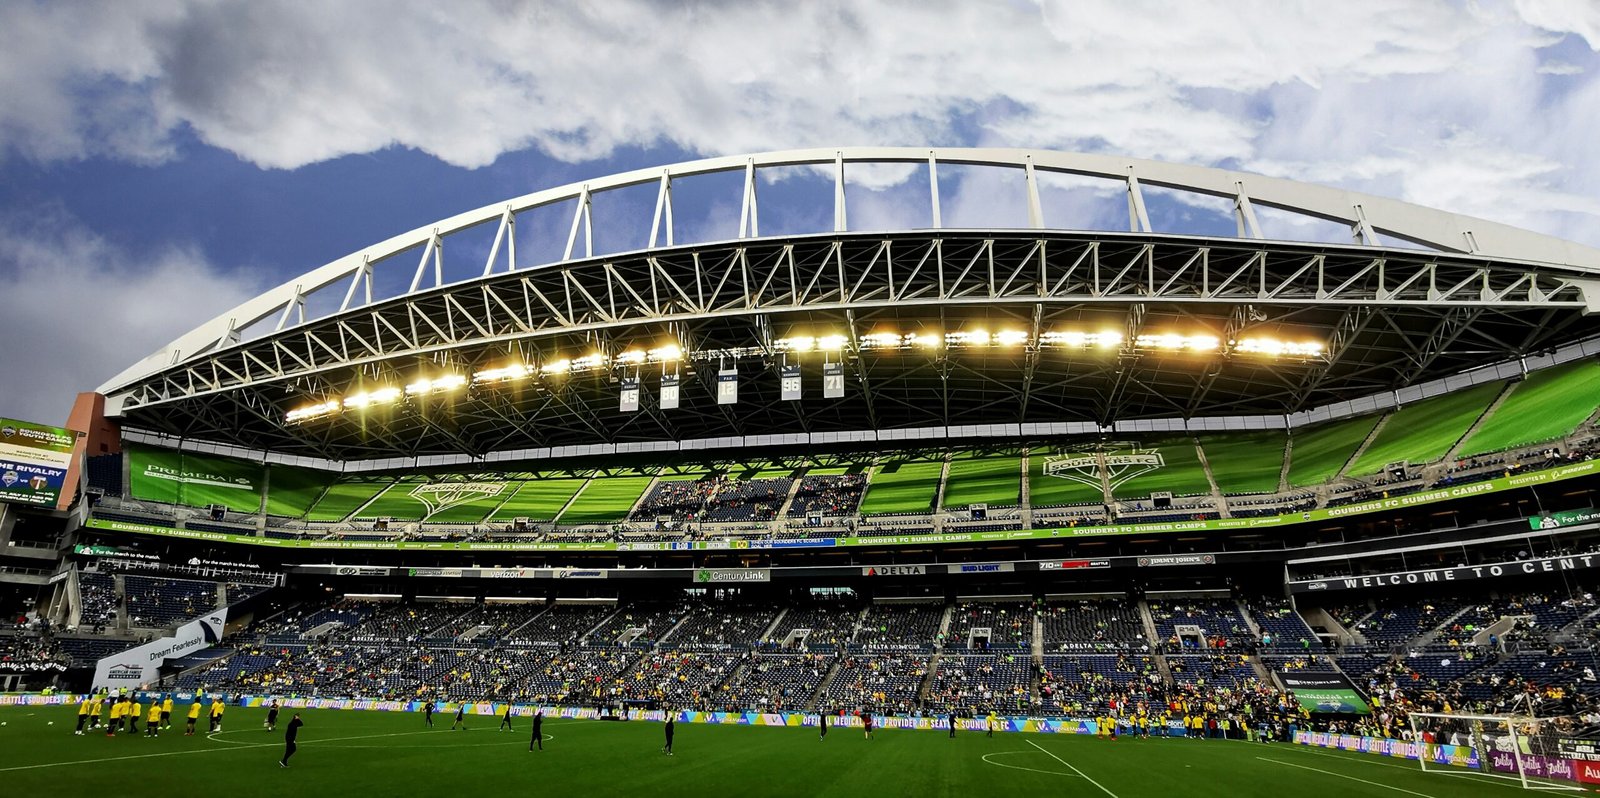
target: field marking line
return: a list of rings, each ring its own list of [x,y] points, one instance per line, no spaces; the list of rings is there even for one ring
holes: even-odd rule
[[[1254,757],[1258,760],[1310,771],[1358,782],[1425,798],[1436,798],[1434,796],[1357,777],[1307,766],[1264,757]]]
[[[1412,763],[1411,765],[1401,764],[1386,756],[1382,762],[1378,759],[1357,754],[1349,756],[1312,749],[1298,744],[1287,748],[1277,749],[1333,759],[1341,762],[1363,764],[1401,770],[1414,773],[1423,772],[1416,765],[1416,760],[1399,760]],[[1509,789],[1522,790],[1521,785],[1508,783],[1504,777],[1491,774],[1468,771],[1426,771],[1431,775],[1438,775],[1468,779],[1480,784],[1505,787]]]
[[[988,764],[1001,767],[1071,778],[1075,777],[1082,778],[1081,774],[1075,774],[1031,768],[992,761],[988,757],[995,756],[1018,754],[1031,754],[1035,752],[1024,750],[1005,752],[995,752],[982,755],[981,760]]]
[[[1070,763],[1031,740],[1026,740],[1025,742],[1069,768],[1093,785],[1112,798],[1120,798],[1117,795],[1101,784],[1085,774]]]
[[[424,730],[420,731],[361,735],[330,738],[308,738],[307,741],[314,742],[331,742],[347,740],[368,739],[404,736],[412,736],[421,734],[446,733],[450,730]],[[279,743],[255,743],[243,742],[220,738],[215,736],[227,732],[218,732],[205,735],[207,740],[226,743],[238,746],[265,746],[276,745]]]
[[[83,760],[66,761],[7,767],[0,768],[0,772],[5,772],[108,762],[136,759],[195,754],[211,753],[244,750],[240,748],[209,748],[122,756]],[[277,743],[271,744],[247,744],[251,747],[275,747]]]

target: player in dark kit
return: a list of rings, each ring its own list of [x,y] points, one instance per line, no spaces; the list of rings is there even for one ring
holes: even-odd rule
[[[465,723],[464,724],[465,703],[458,705],[458,711],[456,714],[454,722],[451,728],[454,730],[458,728],[461,730],[466,730]]]
[[[672,712],[668,710],[664,727],[665,741],[663,752],[669,756],[673,756],[674,716]]]
[[[498,730],[514,730],[511,723],[513,706],[508,703],[505,708],[500,726]]]
[[[826,736],[828,728],[828,713],[825,711],[819,711],[819,740],[824,740]]]
[[[430,700],[424,705],[425,721],[428,728],[432,728],[433,724],[432,717],[435,710],[435,706],[434,701]]]
[[[865,740],[871,740],[873,731],[873,719],[870,712],[862,712],[861,717],[863,722],[864,736]]]
[[[287,726],[285,738],[286,745],[284,754],[280,762],[280,767],[288,768],[288,760],[297,751],[297,737],[298,731],[303,724],[297,712]]]
[[[949,713],[947,718],[950,738],[954,738],[956,735],[956,725],[957,721],[955,712]]]
[[[270,705],[266,720],[264,724],[269,732],[275,730],[276,721],[278,716],[280,707],[278,702],[275,698]]]
[[[532,720],[532,736],[530,740],[529,749],[530,753],[536,748],[542,751],[542,721],[543,719],[542,708],[537,708]]]

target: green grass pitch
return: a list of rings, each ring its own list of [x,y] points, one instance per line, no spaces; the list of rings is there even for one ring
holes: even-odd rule
[[[158,738],[72,734],[75,707],[0,707],[0,784],[13,796],[177,795],[234,798],[301,796],[464,796],[497,795],[608,796],[902,796],[1049,795],[1112,798],[1343,796],[1382,798],[1467,798],[1515,795],[1515,783],[1467,774],[1457,777],[1422,773],[1415,762],[1289,745],[1187,739],[1098,739],[1091,736],[960,732],[953,740],[940,731],[879,730],[870,742],[856,729],[834,728],[822,742],[812,728],[677,724],[674,757],[663,756],[661,723],[547,719],[545,751],[528,753],[529,720],[517,717],[513,732],[496,732],[497,718],[471,716],[468,731],[449,731],[452,715],[441,712],[430,732],[419,714],[307,709],[292,767],[279,769],[287,710],[276,733],[262,728],[265,711],[230,707],[221,734],[183,737],[181,720]]]

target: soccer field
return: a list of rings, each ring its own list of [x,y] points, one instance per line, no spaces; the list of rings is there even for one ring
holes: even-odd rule
[[[1516,784],[1467,774],[1459,777],[1423,774],[1415,763],[1287,745],[1177,739],[1109,740],[1073,735],[959,733],[952,741],[943,732],[880,730],[869,743],[857,729],[835,728],[820,742],[815,729],[677,724],[674,757],[661,754],[662,723],[547,719],[545,751],[528,753],[529,720],[517,717],[515,732],[496,732],[496,718],[471,717],[468,731],[449,731],[452,715],[438,714],[431,732],[418,714],[328,710],[305,710],[298,750],[288,770],[278,768],[284,734],[262,729],[265,711],[230,708],[221,734],[183,737],[181,720],[159,738],[71,734],[76,718],[73,707],[0,707],[0,783],[6,796],[172,795],[241,798],[245,796],[634,795],[646,796],[823,795],[1059,795],[1122,798],[1336,796],[1451,798],[1513,794]]]

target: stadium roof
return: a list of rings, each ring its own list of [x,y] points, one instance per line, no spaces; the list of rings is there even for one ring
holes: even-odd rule
[[[726,157],[631,172],[530,194],[427,225],[314,269],[196,328],[103,385],[109,412],[127,427],[186,438],[335,460],[481,455],[552,447],[789,435],[805,441],[897,430],[995,425],[996,430],[1078,432],[1136,419],[1277,417],[1396,390],[1594,338],[1600,327],[1600,251],[1532,232],[1378,197],[1239,172],[1081,154],[981,149],[847,148]],[[1022,199],[1026,218],[1007,228],[950,229],[941,222],[940,169],[997,169]],[[881,178],[884,169],[926,172],[927,227],[861,230],[849,223],[850,174]],[[1126,230],[1053,229],[1045,225],[1050,180],[1090,178],[1129,208]],[[720,173],[739,209],[735,238],[684,243],[674,212],[686,181]],[[816,201],[815,229],[763,234],[761,195],[796,169],[833,187]],[[1181,202],[1226,203],[1236,232],[1153,230],[1147,195],[1175,191]],[[1350,243],[1269,240],[1256,213],[1265,207],[1348,228]],[[803,400],[782,399],[784,366],[799,366]],[[663,409],[661,378],[682,379],[680,407]],[[718,403],[719,372],[737,374],[737,402]],[[837,364],[843,397],[822,398],[829,364]],[[633,379],[642,384],[638,411],[619,409]],[[655,199],[631,205],[606,199],[632,189]],[[635,233],[643,248],[603,250]]]

